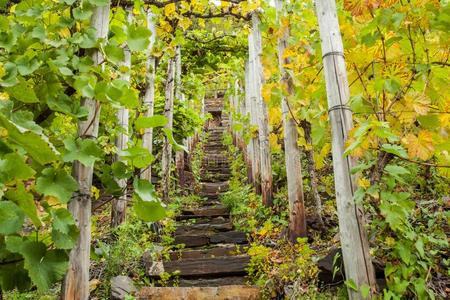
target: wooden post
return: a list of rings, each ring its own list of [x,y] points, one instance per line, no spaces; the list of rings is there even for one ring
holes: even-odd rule
[[[247,147],[249,167],[249,182],[251,182],[255,188],[256,192],[260,192],[260,185],[258,184],[259,172],[259,158],[256,162],[257,157],[259,157],[259,151],[257,156],[255,152],[255,145],[257,142],[257,136],[251,132],[251,136]],[[251,95],[252,91],[250,76],[251,63],[249,59],[245,65],[245,93],[246,113],[249,117],[251,130],[256,127],[254,124],[254,120],[255,118],[252,107]],[[257,149],[259,150],[259,146]],[[249,41],[250,43],[250,36]]]
[[[167,78],[165,84],[165,99],[164,114],[168,121],[164,128],[172,130],[173,128],[173,116],[174,94],[174,90],[175,62],[174,58],[170,58],[168,62]],[[164,138],[162,154],[162,181],[163,197],[164,201],[169,201],[170,181],[170,177],[172,154],[172,146],[166,135]]]
[[[151,33],[147,62],[146,61],[147,77],[147,83],[143,100],[143,105],[146,109],[144,114],[147,118],[153,116],[154,112],[155,83],[155,74],[156,70],[155,58],[152,53],[153,46],[155,42],[156,36],[155,22],[154,18],[155,18],[154,14],[149,10],[147,14],[147,26]],[[142,137],[143,143],[144,148],[148,149],[149,153],[152,154],[153,138],[153,128],[146,128]],[[147,180],[151,183],[152,172],[150,164],[141,173],[141,179]]]
[[[261,184],[261,188],[262,200],[264,205],[270,207],[273,205],[273,183],[271,161],[271,153],[269,139],[268,117],[266,104],[262,96],[261,91],[262,85],[264,81],[263,73],[263,69],[261,61],[262,49],[262,43],[260,25],[260,20],[256,11],[252,15],[252,36],[253,41],[251,44],[254,46],[250,50],[252,52],[253,62],[253,71],[254,91],[252,95],[253,101],[255,104],[255,108],[258,127],[259,138],[260,156]]]
[[[116,197],[112,200],[111,215],[111,227],[116,227],[125,221],[127,202],[127,179],[119,179],[117,182],[122,191],[122,195]],[[115,142],[118,152],[127,148],[129,137],[128,129],[129,125],[129,110],[122,106],[117,110],[117,117],[118,125],[120,128],[120,132],[117,137]],[[124,50],[124,59],[123,66],[127,67],[127,72],[121,79],[130,83],[131,63],[131,52],[127,45]],[[132,8],[128,6],[126,9],[128,14],[128,23],[131,24],[132,20]],[[115,155],[115,161],[121,161],[120,155]],[[122,162],[126,164],[126,161]]]
[[[345,144],[349,131],[352,127],[352,113],[348,105],[349,95],[349,89],[342,43],[337,14],[335,0],[316,0],[316,12],[319,24],[324,71],[329,110],[329,115],[332,131],[332,150],[337,208],[339,220],[340,237],[346,276],[347,280],[352,280],[357,287],[368,286],[374,293],[376,286],[374,271],[369,252],[369,246],[365,231],[364,213],[362,207],[354,202],[353,197],[356,188],[350,171],[354,163],[350,157],[344,156]],[[364,299],[360,292],[348,287],[348,292],[350,299]]]
[[[181,70],[182,65],[181,56],[181,47],[176,45],[175,66],[175,97],[177,101],[184,102],[184,96],[181,89],[181,76],[182,68]],[[185,164],[185,157],[184,152],[182,149],[181,151],[177,151],[175,157],[177,173],[178,173],[179,186],[182,188],[185,186],[185,178],[184,174]],[[183,139],[183,145],[186,146],[186,139]]]
[[[298,144],[298,133],[296,125],[290,114],[288,100],[286,96],[282,96],[282,112],[284,132],[285,163],[286,167],[289,207],[289,225],[288,236],[291,242],[295,242],[297,238],[306,236],[306,220],[304,204],[304,197],[302,176],[301,153]],[[289,74],[285,69],[284,65],[289,63],[289,59],[283,57],[289,36],[289,28],[286,28],[283,34],[278,40],[278,52],[279,66],[282,84],[287,87],[288,97],[294,94],[292,79]],[[279,21],[284,14],[283,0],[276,0],[277,17]]]
[[[75,161],[73,165],[73,175],[79,186],[79,190],[71,200],[68,206],[69,210],[72,214],[80,232],[79,237],[75,246],[70,253],[68,270],[62,286],[62,299],[71,300],[87,300],[89,296],[89,277],[90,257],[91,235],[91,190],[93,174],[93,168],[83,165],[80,161]],[[100,108],[100,104],[94,99],[83,99],[81,105],[87,109],[89,114],[85,121],[79,121],[78,126],[78,134],[79,138],[84,139],[89,138],[96,139],[98,135]],[[100,39],[106,39],[108,35],[110,2],[104,6],[94,8],[91,20],[91,26],[96,29],[96,37]],[[92,54],[92,58],[95,65],[99,64],[104,60],[100,50],[95,49]]]

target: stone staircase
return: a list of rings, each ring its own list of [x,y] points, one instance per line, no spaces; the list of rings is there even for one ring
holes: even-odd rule
[[[170,287],[147,287],[140,290],[137,299],[194,300],[232,300],[241,300],[260,299],[258,287],[245,285],[246,267],[250,259],[242,249],[247,243],[246,233],[234,230],[228,209],[219,202],[219,195],[228,189],[228,181],[231,175],[228,157],[226,153],[227,149],[222,140],[223,135],[228,128],[228,119],[221,114],[223,107],[223,98],[214,98],[206,101],[206,111],[212,114],[213,118],[204,126],[209,135],[204,146],[204,158],[202,162],[201,182],[200,184],[201,190],[199,195],[205,199],[200,207],[182,209],[181,214],[176,217],[177,225],[174,235],[175,244],[185,244],[184,249],[171,252],[169,259],[162,262],[161,268],[165,273],[177,273],[176,286]]]

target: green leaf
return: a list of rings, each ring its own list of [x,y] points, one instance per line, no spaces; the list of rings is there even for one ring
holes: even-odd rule
[[[146,50],[149,45],[151,33],[150,30],[145,27],[141,26],[131,25],[127,27],[127,44],[131,51],[142,51]]]
[[[117,45],[113,45],[109,44],[104,47],[104,48],[106,55],[106,56],[109,60],[115,64],[119,64],[124,62],[125,57],[123,48]]]
[[[15,233],[22,229],[22,225],[24,221],[25,216],[21,209],[17,205],[12,202],[8,201],[0,201],[0,234],[7,235]]]
[[[47,137],[42,134],[38,134],[11,122],[10,120],[0,113],[0,126],[6,128],[8,131],[8,139],[10,143],[16,144],[20,146],[38,163],[43,165],[44,164],[56,161],[58,158],[59,153],[49,141]]]
[[[350,288],[355,291],[358,291],[358,288],[356,284],[353,279],[349,278],[351,279],[348,279],[344,282],[346,286]]]
[[[77,240],[79,232],[74,220],[72,216],[68,210],[63,208],[57,209],[51,209],[51,215],[53,219],[52,230],[52,238],[55,243],[55,246],[60,249],[71,249],[75,244]]]
[[[134,192],[138,195],[141,200],[146,201],[156,201],[159,199],[158,198],[154,189],[154,187],[149,181],[140,179],[139,178],[135,178],[133,184],[134,188]]]
[[[133,166],[137,168],[143,168],[147,167],[153,162],[154,158],[149,152],[148,149],[142,147],[136,146],[135,147],[131,147],[119,152],[119,156],[125,160],[126,160]]]
[[[385,167],[385,171],[389,173],[391,175],[406,175],[411,173],[405,168],[397,165],[388,165]]]
[[[82,6],[84,7],[76,7],[76,8],[72,10],[73,15],[76,20],[82,21],[87,20],[91,17],[93,12],[91,8],[87,6]]]
[[[64,140],[64,144],[67,151],[63,156],[63,160],[67,162],[71,162],[77,160],[81,162],[84,165],[88,167],[93,167],[94,163],[101,158],[102,154],[101,150],[93,140],[87,139],[81,139],[79,138],[75,140],[69,138]]]
[[[112,173],[115,178],[120,179],[127,179],[131,177],[132,173],[133,172],[130,172],[127,166],[127,165],[120,161],[115,161],[111,166]]]
[[[164,128],[162,129],[166,136],[169,142],[174,148],[175,151],[183,151],[188,152],[188,151],[187,147],[184,146],[177,143],[174,138],[173,136],[173,132],[171,129],[167,128]]]
[[[50,109],[67,114],[79,119],[82,119],[88,116],[88,111],[86,107],[81,107],[78,101],[76,101],[70,97],[64,94],[60,94],[57,98],[49,97],[47,100],[47,104]]]
[[[24,266],[33,282],[37,286],[40,291],[47,291],[56,282],[63,278],[67,270],[68,262],[68,258],[66,252],[62,250],[48,250],[45,244],[41,242],[29,241],[23,240],[19,237],[9,237],[6,241],[7,249],[12,252],[21,254],[24,259]]]
[[[39,100],[36,95],[34,91],[33,86],[29,85],[25,80],[21,79],[18,84],[5,88],[6,91],[14,98],[19,101],[26,103],[35,103],[39,102]]]
[[[402,147],[403,146],[392,144],[383,144],[381,148],[381,150],[385,151],[385,152],[393,154],[402,158],[408,158],[406,150]]]
[[[160,201],[145,201],[141,200],[138,196],[134,196],[134,201],[133,208],[138,218],[146,222],[155,222],[164,218],[166,214],[165,209]]]
[[[99,7],[106,6],[109,2],[109,0],[88,0],[87,2],[93,5],[94,6]]]
[[[58,198],[62,203],[66,203],[70,201],[72,194],[78,189],[78,185],[71,175],[67,174],[64,170],[56,170],[53,168],[47,168],[42,171],[42,175],[37,179],[36,184],[36,191],[47,196],[52,196]]]
[[[84,97],[91,98],[95,97],[95,90],[96,80],[95,76],[92,76],[82,75],[80,76],[76,76],[75,78],[74,87],[78,92],[78,93]]]
[[[13,180],[25,180],[31,178],[35,173],[35,171],[25,163],[23,158],[19,154],[15,153],[10,153],[5,155],[3,159],[0,159],[0,182],[6,183]]]
[[[33,195],[29,192],[25,190],[25,187],[23,183],[19,183],[15,189],[11,189],[6,192],[5,197],[17,204],[23,211],[32,221],[34,225],[38,228],[42,225],[40,218],[38,217],[36,205],[35,204]]]
[[[360,287],[360,291],[363,298],[367,298],[369,295],[370,291],[370,287],[366,284],[365,284]]]
[[[164,127],[167,123],[167,119],[165,116],[161,115],[154,115],[156,116],[146,117],[142,117],[144,116],[138,117],[138,118],[135,122],[136,131],[137,130],[144,128]]]
[[[23,55],[18,58],[15,62],[17,66],[17,69],[22,76],[26,76],[31,74],[39,68],[40,64],[36,58],[30,58],[25,55]]]

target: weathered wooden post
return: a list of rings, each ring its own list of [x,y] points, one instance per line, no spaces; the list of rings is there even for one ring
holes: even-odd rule
[[[175,59],[171,57],[168,62],[167,78],[165,84],[165,98],[164,115],[167,119],[167,124],[163,127],[169,130],[173,130],[173,119],[174,97],[174,93]],[[163,198],[165,201],[169,201],[170,181],[170,174],[172,155],[172,146],[167,136],[164,137],[162,156],[162,180]]]
[[[91,191],[93,172],[93,167],[84,165],[79,161],[75,161],[73,165],[73,175],[79,186],[79,190],[71,200],[68,206],[80,231],[79,237],[75,246],[70,253],[68,270],[62,288],[62,298],[68,300],[87,300],[89,296],[89,279],[91,232]],[[78,126],[78,136],[82,139],[97,139],[98,135],[100,108],[100,104],[94,99],[84,98],[81,105],[87,109],[89,114],[85,121],[79,121]],[[91,26],[96,29],[96,37],[99,39],[106,39],[108,34],[109,22],[110,1],[103,6],[94,8],[91,20]],[[92,54],[92,59],[95,65],[99,64],[104,60],[101,51],[95,49]]]
[[[361,292],[361,286],[370,287],[373,293],[376,287],[374,271],[369,252],[369,245],[365,231],[364,213],[362,207],[356,204],[353,198],[356,188],[350,171],[355,162],[348,156],[344,156],[345,146],[349,131],[352,127],[352,113],[348,105],[349,97],[349,89],[342,42],[337,14],[335,0],[316,0],[316,12],[319,23],[322,53],[330,120],[332,131],[332,150],[335,184],[337,208],[339,220],[339,228],[346,278],[352,281],[358,287],[358,291],[348,288],[349,299],[363,299]]]
[[[152,53],[153,46],[155,42],[156,37],[155,18],[154,14],[149,10],[147,13],[147,26],[151,33],[150,39],[150,43],[148,49],[148,57],[146,63],[147,80],[145,92],[143,100],[143,107],[146,109],[144,115],[145,117],[149,117],[153,116],[154,112],[155,84],[155,74],[156,70],[155,58]],[[144,148],[148,149],[149,153],[152,154],[153,144],[153,128],[145,128],[142,138]],[[141,179],[147,180],[151,183],[152,172],[150,164],[141,173]]]
[[[263,69],[261,61],[262,49],[262,42],[260,26],[260,21],[257,10],[252,13],[252,33],[249,37],[250,54],[253,59],[252,69],[253,89],[252,97],[255,107],[258,129],[259,138],[260,158],[261,182],[261,191],[263,204],[270,207],[273,203],[273,186],[271,159],[271,153],[269,141],[269,134],[267,108],[261,93],[262,84],[264,83]]]
[[[184,102],[184,96],[182,92],[181,85],[182,85],[181,78],[182,67],[181,52],[181,48],[179,45],[176,47],[175,64],[175,97],[177,101]],[[185,182],[184,170],[185,168],[185,156],[183,150],[178,150],[175,155],[175,160],[179,183],[180,187],[184,188]],[[186,141],[185,138],[182,142],[185,147],[186,145]]]
[[[122,223],[125,220],[127,203],[127,179],[119,179],[117,182],[122,191],[122,194],[112,200],[111,215],[111,227],[116,227]],[[115,143],[118,152],[119,152],[127,148],[129,137],[128,126],[129,128],[129,110],[121,105],[117,112],[117,124],[120,130],[116,139]],[[124,59],[123,66],[127,68],[127,73],[123,75],[121,79],[130,83],[131,63],[131,53],[129,48],[125,45],[124,52]],[[131,6],[126,8],[128,15],[128,24],[131,24],[132,20],[132,10]],[[121,161],[120,155],[116,154],[115,159],[117,161]],[[126,164],[126,161],[122,162]]]
[[[281,82],[287,90],[288,96],[282,96],[282,112],[284,132],[285,163],[286,167],[289,207],[289,228],[288,237],[294,243],[298,237],[306,236],[306,220],[304,204],[304,197],[302,175],[302,170],[300,152],[298,144],[298,133],[296,125],[290,114],[287,97],[294,95],[292,79],[289,74],[285,69],[284,65],[289,63],[289,58],[283,56],[286,48],[289,35],[289,27],[281,29],[285,30],[278,40],[278,52],[279,66],[281,77]],[[284,15],[283,0],[276,0],[277,17],[279,22]]]

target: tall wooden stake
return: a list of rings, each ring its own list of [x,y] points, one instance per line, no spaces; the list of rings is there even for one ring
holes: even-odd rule
[[[147,62],[146,61],[147,77],[147,84],[143,101],[143,105],[146,109],[144,116],[148,117],[152,117],[154,113],[155,82],[155,73],[156,69],[155,58],[152,53],[153,46],[155,42],[156,37],[156,33],[154,15],[151,11],[148,11],[147,16],[147,26],[151,33]],[[142,137],[143,143],[144,148],[148,149],[149,153],[152,154],[153,138],[153,128],[146,128]],[[147,180],[151,182],[152,173],[151,164],[141,172],[141,179]]]
[[[346,276],[347,280],[352,280],[357,287],[368,286],[375,292],[376,286],[374,271],[369,252],[369,246],[364,227],[364,213],[362,207],[354,202],[353,197],[355,189],[354,179],[349,172],[354,164],[350,157],[344,156],[345,144],[349,131],[352,127],[352,113],[348,105],[349,95],[349,89],[342,43],[337,14],[335,0],[316,0],[316,12],[319,23],[324,70],[329,110],[329,116],[332,129],[332,150],[335,184],[337,208],[339,220],[340,237]],[[363,299],[361,292],[348,288],[349,299]]]
[[[182,67],[181,52],[181,48],[179,45],[176,47],[175,66],[175,98],[179,101],[184,102],[184,96],[181,89],[181,77]],[[184,174],[185,164],[185,157],[184,152],[182,149],[181,151],[177,151],[175,157],[176,167],[178,175],[179,185],[182,189],[185,185],[185,178]],[[186,146],[186,140],[183,140],[183,145]]]
[[[168,62],[167,78],[165,84],[165,99],[164,114],[168,121],[164,128],[172,130],[173,128],[173,117],[174,95],[174,89],[175,63],[174,58],[170,58]],[[164,138],[162,156],[162,180],[163,198],[165,201],[169,201],[170,181],[170,177],[172,154],[172,146],[166,135]]]
[[[306,236],[306,221],[304,203],[304,198],[300,152],[298,144],[298,134],[297,127],[294,120],[290,116],[289,106],[287,98],[283,95],[282,102],[282,112],[284,132],[285,162],[286,168],[288,192],[289,208],[289,230],[288,234],[290,241],[295,242],[298,237]],[[288,96],[294,95],[292,79],[283,66],[289,63],[289,59],[283,57],[286,48],[289,35],[289,28],[286,28],[283,34],[278,40],[278,57],[282,83],[287,87]],[[284,15],[283,0],[276,0],[277,16],[279,20]]]
[[[118,179],[118,184],[122,191],[122,195],[112,200],[111,215],[111,227],[116,227],[122,223],[125,219],[127,203],[127,179]],[[120,107],[117,112],[118,125],[121,131],[118,135],[115,142],[118,151],[126,149],[128,144],[129,136],[128,130],[129,124],[129,110],[124,107]],[[128,70],[126,74],[122,76],[122,79],[128,82],[130,81],[131,65],[131,53],[129,48],[125,46],[124,53],[124,58],[123,66],[127,67]],[[128,23],[130,24],[132,21],[132,12],[131,7],[127,7],[128,17]],[[121,161],[120,155],[116,155],[115,160],[117,161]],[[123,163],[127,163],[124,160]]]
[[[260,20],[256,11],[252,15],[252,30],[253,34],[251,35],[253,40],[250,52],[253,58],[253,76],[254,86],[253,84],[254,91],[252,95],[255,103],[259,137],[259,138],[261,173],[261,191],[263,204],[269,207],[273,205],[273,183],[271,161],[271,153],[269,139],[268,117],[266,104],[262,96],[261,91],[262,85],[264,81],[262,63],[261,64],[262,46],[262,42],[260,26]]]
[[[73,165],[73,175],[79,186],[79,190],[72,199],[68,206],[80,231],[79,237],[75,246],[70,253],[68,270],[62,288],[62,298],[68,300],[87,300],[89,296],[89,278],[91,231],[91,191],[93,172],[93,168],[83,165],[80,161],[75,161]],[[85,121],[80,121],[78,125],[78,135],[81,139],[90,138],[96,139],[98,135],[100,108],[100,104],[94,99],[83,99],[82,104],[89,111],[89,115]],[[96,7],[91,18],[91,26],[96,29],[96,37],[102,39],[106,39],[108,34],[110,2],[102,7]],[[103,61],[103,57],[100,51],[96,50],[91,54],[94,64],[98,65]]]
[[[245,69],[245,91],[246,113],[249,116],[251,129],[251,134],[247,149],[249,161],[249,182],[251,182],[255,188],[256,192],[260,194],[260,186],[259,179],[260,175],[259,150],[259,146],[258,135],[253,132],[254,128],[257,128],[253,102],[252,99],[252,85],[251,78],[250,74],[252,66],[252,62],[250,59],[246,62]],[[251,38],[249,35],[249,44]]]

